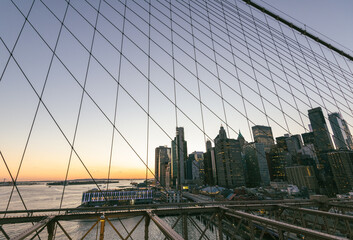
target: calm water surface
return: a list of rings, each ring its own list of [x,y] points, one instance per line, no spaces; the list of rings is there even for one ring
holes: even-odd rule
[[[36,209],[59,208],[63,189],[63,186],[53,186],[49,187],[45,183],[37,185],[18,186],[21,194],[28,209]],[[66,186],[62,208],[70,208],[79,206],[81,202],[82,193],[97,186],[93,185],[74,185]],[[85,221],[77,220],[66,222],[64,221],[60,222],[73,239],[80,239],[91,227],[96,222],[87,220]],[[141,217],[135,217],[118,220],[113,218],[112,222],[124,238],[128,235],[124,227],[129,231],[137,224]],[[0,211],[6,210],[7,203],[12,189],[11,185],[4,187],[0,187]],[[15,235],[25,229],[31,226],[31,224],[18,224],[14,225],[4,225],[3,227],[10,237]],[[24,208],[16,191],[15,190],[9,206],[9,210],[23,210]],[[164,239],[164,235],[159,230],[155,224],[151,221],[149,231],[149,235],[150,239]],[[129,239],[144,239],[144,222],[143,220]],[[119,239],[119,237],[108,223],[106,223],[105,239]],[[201,234],[188,222],[188,233],[190,239],[196,239]],[[110,183],[109,188],[116,188],[126,186],[131,186],[129,180],[122,180],[118,183]],[[85,239],[99,239],[98,233],[99,229],[96,226]],[[163,219],[172,226],[178,217],[167,217]],[[62,231],[58,227],[56,239],[67,239]],[[174,229],[181,235],[181,220]],[[207,236],[211,239],[216,239],[216,237],[211,231],[207,231]],[[46,228],[40,235],[42,239],[46,239]],[[203,230],[204,225],[194,218]],[[105,184],[100,184],[101,189],[105,189]],[[6,239],[0,232],[0,239]]]

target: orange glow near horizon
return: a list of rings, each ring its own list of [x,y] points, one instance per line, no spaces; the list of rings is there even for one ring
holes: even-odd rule
[[[18,181],[61,181],[65,179],[66,169],[61,166],[55,166],[42,168],[37,165],[33,165],[29,167],[24,166],[19,175]],[[110,179],[146,179],[146,169],[142,167],[122,167],[112,166],[110,174]],[[78,168],[77,166],[72,166],[69,172],[68,180],[81,179],[91,179],[90,175],[85,170],[82,166]],[[88,167],[94,179],[108,179],[108,172],[107,167],[97,166],[90,166]],[[1,166],[0,173],[1,178],[0,181],[11,181],[11,178],[6,169]],[[16,174],[15,168],[11,166],[10,171],[14,179]],[[149,171],[148,173],[147,178],[153,178],[153,176]]]

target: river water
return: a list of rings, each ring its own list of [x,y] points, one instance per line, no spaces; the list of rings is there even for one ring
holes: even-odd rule
[[[59,208],[61,196],[63,190],[63,186],[47,186],[45,182],[37,185],[23,185],[18,186],[20,192],[28,209],[38,209]],[[80,205],[83,192],[97,187],[93,185],[70,185],[66,187],[63,204],[62,208],[72,208]],[[61,223],[72,239],[80,239],[91,227],[95,222],[91,220],[87,221],[78,220],[76,221],[61,221]],[[111,221],[124,238],[128,235],[124,227],[129,231],[137,224],[141,217],[135,217]],[[11,238],[32,225],[30,224],[15,224],[13,225],[3,225],[3,228]],[[0,187],[0,211],[5,211],[12,188],[11,186]],[[23,210],[24,207],[16,191],[15,190],[9,206],[9,210]],[[151,220],[149,231],[149,235],[150,239],[164,239],[164,236]],[[144,221],[142,221],[132,235],[130,239],[144,239]],[[188,233],[189,239],[195,239],[201,235],[196,228],[188,220]],[[105,239],[119,239],[119,237],[108,223],[106,223],[105,234]],[[110,183],[109,189],[126,186],[131,186],[129,180],[120,180],[120,183]],[[89,234],[85,239],[99,239],[98,232],[98,224]],[[56,235],[56,239],[67,239],[62,231],[58,227]],[[165,217],[164,220],[171,226],[176,221],[177,217]],[[206,235],[211,239],[216,239],[216,235],[211,231],[207,230]],[[181,235],[181,221],[174,228]],[[42,239],[46,239],[47,233],[45,228],[40,235]],[[197,222],[202,230],[205,226],[193,216],[193,219]],[[0,239],[6,239],[0,231]],[[104,184],[100,184],[101,189],[105,189]]]

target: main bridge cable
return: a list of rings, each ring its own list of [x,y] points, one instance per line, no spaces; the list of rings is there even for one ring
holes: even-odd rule
[[[293,45],[290,46],[300,52],[302,49],[303,48],[310,52],[312,55],[311,50],[300,44],[299,43],[297,40],[293,40],[285,36],[284,37],[284,41],[283,39],[279,39],[283,42],[284,42],[288,49],[289,51],[289,43],[285,40],[289,39],[292,43],[293,42],[300,47],[299,50]],[[236,6],[234,6],[231,8],[227,6],[228,9],[230,9],[230,11],[234,12],[234,7],[239,13],[239,11],[243,11],[244,13],[244,10],[240,9]],[[268,24],[264,23],[263,21],[256,19],[260,24],[265,25],[269,28]],[[305,54],[307,57],[314,60],[316,59],[306,53]],[[241,17],[246,18],[244,15],[247,15],[250,19],[251,17],[249,15],[250,14],[245,12],[243,16]],[[259,28],[263,29],[264,33],[269,32],[269,30],[266,30],[258,25]],[[325,61],[326,62],[320,62],[321,65],[325,65],[328,62],[326,58]],[[319,54],[314,53],[314,55],[322,59],[322,56],[318,55]],[[282,34],[277,30],[272,28],[273,31],[279,33],[277,34]],[[296,59],[300,61],[301,62],[302,62],[301,57]],[[290,64],[291,64],[290,59],[289,62],[287,60],[286,62]],[[315,76],[321,78],[321,77],[315,74]],[[321,75],[321,72],[317,70],[320,75]],[[336,88],[336,86],[332,85],[333,88]],[[266,34],[262,34],[262,36],[266,36]],[[352,74],[347,72],[347,74],[351,75]],[[281,48],[285,53],[286,51]],[[329,74],[331,73],[327,72],[325,73]],[[254,48],[258,50],[255,46]],[[307,66],[307,63],[304,64]],[[340,74],[336,72],[336,73],[340,75]],[[242,44],[241,42],[238,43]],[[265,49],[269,50],[268,48]],[[290,69],[287,70],[291,71]],[[325,86],[324,84],[321,85]],[[334,93],[338,94],[337,92]],[[278,38],[277,35],[276,38]],[[272,59],[272,60],[276,61],[273,59]],[[341,73],[343,72],[341,71],[340,71]]]
[[[274,73],[272,73],[280,79],[287,83],[283,78]],[[283,87],[279,85],[279,87],[280,87],[284,90],[288,92],[289,91],[283,88]],[[331,101],[326,98],[325,99],[325,100],[331,103]],[[263,67],[265,68],[265,67],[261,65],[261,64],[257,62],[257,64],[258,64]],[[288,69],[290,72],[294,72],[292,70]],[[300,48],[300,49],[303,54],[302,49],[302,48]],[[308,66],[308,64],[306,61],[306,66]],[[301,92],[300,90],[296,88],[299,92]],[[277,62],[277,61],[270,57],[273,60]],[[314,77],[312,77],[313,75],[309,76],[312,78]],[[293,79],[297,81],[299,81],[295,79],[295,78]],[[324,87],[325,85],[321,83]],[[339,95],[336,91],[335,93]],[[267,78],[267,76],[263,75],[264,76]],[[298,44],[298,40],[296,43]],[[350,113],[344,112],[348,114]],[[260,57],[262,56],[257,55]],[[277,66],[274,67],[278,68]],[[313,87],[317,88],[316,86]],[[306,104],[305,102],[302,103]],[[220,45],[221,47],[223,46],[221,45]],[[255,49],[257,48],[255,47],[254,47]],[[311,84],[310,81],[309,84]],[[276,94],[274,93],[273,93],[274,95]],[[299,100],[303,101],[300,99],[299,99]],[[265,85],[264,87],[266,88]],[[295,88],[294,85],[293,87]],[[241,58],[240,60],[242,60]],[[254,61],[256,61],[255,59]],[[313,101],[315,101],[314,99]],[[330,97],[331,99],[331,96]]]
[[[292,39],[287,36],[284,36],[284,39],[280,38],[276,35],[275,36],[280,42],[284,42],[284,40],[287,40],[291,43],[288,43],[292,48],[297,50],[298,51],[297,45],[301,48],[305,49],[306,51],[310,52],[309,48],[301,44],[299,44],[299,46],[297,41]],[[228,6],[226,7],[229,11],[234,12],[234,9],[242,13],[242,17],[245,18],[251,18],[250,14],[246,12],[242,9],[239,8],[235,5],[230,3],[228,4],[232,6],[230,7]],[[319,59],[324,60],[319,62],[324,66],[326,66],[326,61],[324,57],[316,53],[314,53]],[[271,27],[273,32],[278,33],[276,34],[281,35],[280,31],[272,27]],[[258,23],[262,25],[267,25],[267,24],[260,20],[256,18],[255,18]],[[315,61],[314,57],[309,54],[305,53],[311,60]],[[263,29],[265,34],[267,31],[262,27],[259,29]],[[301,61],[300,57],[296,59]],[[340,70],[335,73],[339,74]],[[281,23],[275,19],[274,20],[279,23]],[[345,70],[348,75],[349,73],[349,72]],[[294,30],[295,29],[291,28],[290,29],[294,31]],[[286,43],[285,45],[281,45],[283,46],[287,45]],[[334,62],[332,64],[335,66]],[[318,73],[320,73],[319,70]],[[262,13],[265,14],[267,13]],[[330,72],[325,72],[328,73]]]
[[[329,102],[331,102],[326,98],[324,99]],[[287,104],[291,105],[293,107],[292,105],[287,102]],[[345,112],[346,113],[349,115],[351,115],[349,113]],[[308,97],[309,97],[306,93],[305,95]],[[279,78],[283,80],[280,76]],[[295,89],[299,91],[301,90],[297,89]],[[283,89],[287,91],[289,90]],[[302,102],[306,104],[308,103]],[[302,101],[303,100],[299,99],[300,100]],[[313,100],[314,101],[316,102],[317,101]],[[293,87],[295,88],[294,85]],[[285,99],[284,101],[286,102]],[[303,127],[305,128],[304,125]],[[286,83],[288,83],[287,81]],[[316,86],[315,88],[317,88]],[[274,92],[273,94],[275,94]]]
[[[292,19],[298,23],[302,24],[303,25],[305,30],[308,28],[327,39],[333,42],[338,45],[339,45],[347,50],[352,52],[352,49],[350,49],[333,39],[329,37],[324,34],[317,31],[309,26],[308,26],[304,23],[293,17],[289,15],[272,5],[268,3],[263,0],[260,0],[260,1],[274,9],[279,12],[283,14]]]
[[[287,91],[289,90],[284,89],[280,84],[279,87],[280,87],[284,90]],[[243,72],[243,73],[252,78],[254,77],[249,76],[246,72]],[[276,76],[284,81],[281,77],[280,77],[274,73],[274,75],[276,75]],[[307,103],[300,99],[298,100],[300,100],[305,104],[307,105]],[[263,87],[267,88],[267,87],[263,85],[260,83]],[[301,92],[300,90],[296,88],[296,91],[297,89],[300,93]],[[290,105],[295,109],[290,103],[287,103]],[[329,101],[329,100],[325,98],[325,100]],[[282,100],[286,102],[286,100],[282,99]],[[224,48],[221,44],[220,46]],[[243,82],[245,85],[247,84]],[[227,71],[226,69],[223,70]],[[267,89],[270,91],[272,90]],[[208,57],[207,54],[206,57]],[[240,59],[240,60],[244,61],[241,59]],[[202,42],[201,39],[200,41]],[[181,50],[183,51],[182,48]],[[227,58],[226,60],[228,61]],[[258,61],[257,63],[259,64]],[[287,83],[286,80],[285,82]],[[294,85],[293,87],[295,88]],[[207,68],[206,70],[208,70]],[[266,75],[265,77],[267,77]],[[274,92],[273,94],[275,94]],[[313,101],[315,101],[314,99]],[[274,107],[276,107],[275,105]],[[290,117],[289,115],[288,117]]]
[[[232,16],[235,8],[238,12],[244,12],[244,10],[240,9],[236,6],[232,5],[232,9],[228,6],[225,7],[230,10],[227,12],[231,15],[228,17],[234,20],[234,21],[238,23]],[[307,51],[311,51],[302,45],[298,45],[298,42],[291,39],[285,36],[284,39],[279,39],[283,42],[288,38],[291,42],[295,42],[295,44],[302,48],[306,49]],[[248,13],[245,12],[242,16],[242,18],[244,18],[248,20],[249,22],[252,18],[252,16]],[[259,29],[262,29],[263,31],[261,35],[264,37],[265,37],[269,31],[259,25],[258,24]],[[262,21],[255,18],[257,22],[258,22],[262,25],[266,25],[266,28],[270,27],[265,23]],[[272,28],[273,31],[279,34],[281,33],[277,30]],[[237,24],[235,24],[231,26],[234,30]],[[213,14],[215,18],[219,18],[217,15]],[[294,45],[291,45],[291,47],[297,49]],[[323,66],[324,64],[325,66],[326,61],[325,62],[321,62]],[[309,57],[315,60],[316,59],[310,56]],[[288,44],[289,43],[285,44],[287,47],[288,49]],[[222,31],[222,29],[218,28],[218,30]],[[256,36],[254,41],[258,40],[257,39]],[[301,58],[297,59],[297,60],[301,61]],[[322,58],[323,57],[318,55],[318,57]],[[250,31],[254,32],[251,28]],[[238,41],[238,43],[242,44],[243,45],[242,43]],[[233,12],[233,13],[229,13],[229,11]],[[279,37],[275,35],[277,39]],[[250,35],[254,37],[254,35],[251,35],[250,33]],[[290,59],[288,63],[290,64]],[[282,50],[286,52],[286,51],[282,49]],[[319,70],[318,72],[321,74]],[[267,38],[271,39],[270,37]],[[237,35],[234,36],[237,37]],[[254,47],[255,49],[257,48],[255,47]],[[306,54],[307,56],[309,55],[307,54]],[[216,8],[218,7],[213,7]]]
[[[294,29],[304,35],[323,45],[332,50],[336,52],[340,55],[344,56],[352,61],[353,61],[353,57],[347,53],[335,47],[323,40],[316,36],[315,36],[303,29],[290,22],[275,14],[263,7],[257,4],[250,0],[241,0],[248,4],[263,12],[290,27]]]
[[[297,111],[300,111],[298,110],[298,107],[296,107],[296,109]],[[287,80],[287,84],[289,84]],[[306,96],[308,97],[307,93]],[[293,94],[291,94],[294,97]],[[282,113],[283,113],[283,110],[282,110]],[[276,94],[276,95],[279,96]],[[304,128],[306,129],[305,127]],[[301,115],[300,116],[301,117]],[[299,43],[298,43],[299,44]],[[297,106],[297,105],[296,105]],[[303,121],[302,122],[303,122]]]

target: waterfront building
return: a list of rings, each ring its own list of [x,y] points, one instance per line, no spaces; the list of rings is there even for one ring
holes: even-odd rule
[[[168,164],[171,160],[171,148],[170,148],[166,146],[160,146],[155,149],[155,177],[158,182],[163,186],[166,186],[166,173],[167,175],[166,169],[168,165]]]
[[[266,153],[270,152],[271,148],[274,144],[274,140],[271,127],[267,126],[256,125],[252,127],[252,131],[255,143],[256,142],[265,144],[264,145],[265,151]]]
[[[181,189],[182,185],[185,183],[186,171],[187,149],[187,143],[184,138],[184,128],[182,127],[177,127],[176,130],[176,136],[172,142],[171,145],[172,145],[171,154],[171,179],[173,186],[177,189]]]
[[[340,113],[335,112],[328,115],[329,120],[333,133],[333,138],[337,149],[352,149],[352,136],[346,122],[342,117]]]
[[[214,141],[215,143],[215,155],[216,163],[217,181],[218,185],[223,187],[230,188],[245,186],[245,180],[244,169],[242,159],[240,143],[238,140],[228,138],[222,125],[217,136]]]

